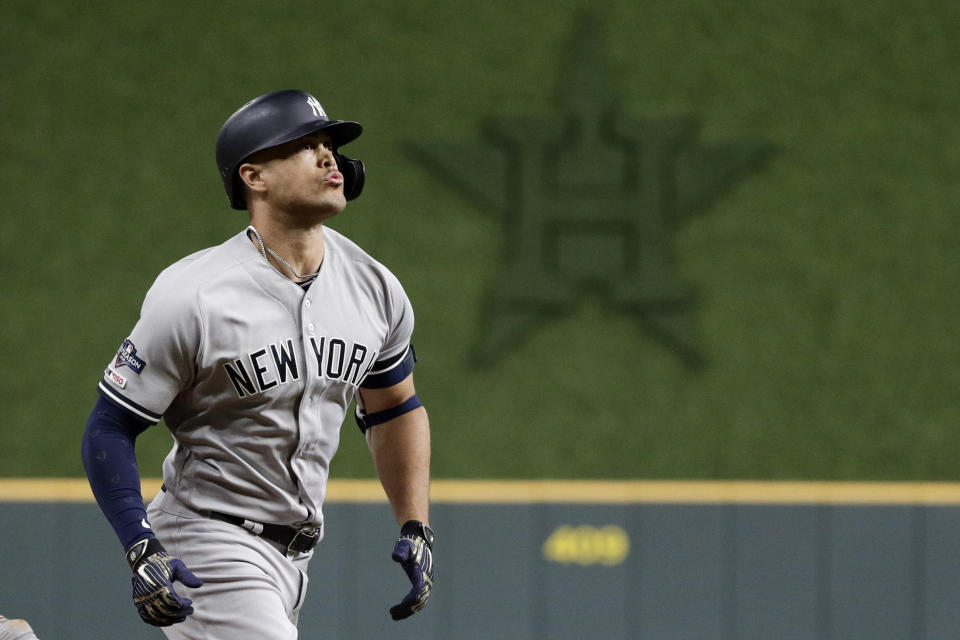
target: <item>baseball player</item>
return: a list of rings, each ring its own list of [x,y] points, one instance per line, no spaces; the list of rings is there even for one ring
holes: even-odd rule
[[[377,472],[401,529],[392,554],[413,584],[408,594],[389,611],[394,619],[402,619],[424,607],[433,584],[432,533],[428,523],[430,437],[428,419],[414,388],[413,311],[401,284],[389,270],[325,223],[361,193],[365,174],[362,162],[343,155],[339,149],[362,134],[359,123],[330,119],[316,98],[300,90],[267,93],[244,105],[226,120],[216,141],[216,158],[231,207],[250,211],[250,226],[222,244],[190,255],[162,271],[146,295],[138,321],[107,366],[83,438],[82,459],[94,495],[122,543],[133,574],[133,599],[141,618],[173,639],[296,639],[298,614],[307,590],[307,564],[324,533],[323,504],[330,463],[338,447],[341,426],[351,401],[356,399],[356,419],[366,437]],[[163,464],[163,488],[145,510],[134,452],[135,437],[163,417],[175,441]]]

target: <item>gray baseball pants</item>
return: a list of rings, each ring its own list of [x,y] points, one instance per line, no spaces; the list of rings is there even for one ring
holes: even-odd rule
[[[175,582],[175,591],[193,601],[194,613],[183,622],[162,629],[169,640],[236,640],[244,638],[263,640],[294,640],[298,637],[297,620],[307,589],[307,566],[313,552],[287,557],[279,544],[256,536],[241,527],[193,513],[168,492],[160,492],[148,507],[148,518],[157,536],[170,554],[179,558],[205,583],[195,590]]]

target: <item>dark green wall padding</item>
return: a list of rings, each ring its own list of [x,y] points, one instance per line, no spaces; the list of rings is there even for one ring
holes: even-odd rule
[[[321,9],[294,3],[142,3],[122,9],[113,4],[10,0],[0,5],[0,164],[3,222],[0,237],[0,474],[7,476],[80,476],[79,440],[101,371],[136,320],[142,296],[160,269],[190,252],[219,242],[245,226],[245,215],[229,210],[213,162],[213,142],[221,122],[241,103],[268,90],[298,86],[317,94],[331,115],[363,122],[366,132],[349,150],[368,164],[366,192],[331,224],[390,266],[404,283],[417,311],[418,390],[434,425],[434,474],[441,477],[960,479],[958,295],[960,235],[960,85],[950,80],[960,65],[960,5],[946,0],[830,2],[826,0],[664,3],[615,0],[591,8],[600,39],[591,51],[609,64],[604,78],[623,114],[658,122],[688,119],[698,124],[697,139],[705,147],[743,140],[775,150],[761,164],[739,176],[664,235],[670,276],[690,293],[678,318],[703,360],[693,366],[644,322],[615,305],[604,288],[586,289],[484,367],[472,359],[488,328],[488,303],[517,244],[515,219],[494,210],[511,178],[486,182],[487,202],[425,160],[423,149],[471,148],[478,175],[504,157],[485,153],[490,119],[563,117],[572,40],[585,18],[580,2],[367,2]],[[341,478],[373,475],[364,441],[349,422],[332,472]],[[146,475],[156,475],[171,438],[161,427],[143,436],[137,449]],[[517,149],[546,161],[576,139],[566,136],[549,150]],[[610,149],[582,155],[583,166],[609,161]]]

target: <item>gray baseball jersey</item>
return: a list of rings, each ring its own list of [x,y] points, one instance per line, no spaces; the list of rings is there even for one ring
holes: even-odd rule
[[[163,416],[176,441],[162,468],[166,490],[194,511],[220,511],[260,522],[323,527],[322,511],[330,463],[338,447],[341,424],[359,386],[383,387],[390,383],[390,368],[408,360],[414,319],[410,303],[396,276],[352,242],[329,227],[324,229],[325,253],[319,274],[307,290],[276,272],[243,231],[221,245],[185,257],[162,272],[146,295],[139,321],[106,370],[99,389],[137,415],[155,423]]]

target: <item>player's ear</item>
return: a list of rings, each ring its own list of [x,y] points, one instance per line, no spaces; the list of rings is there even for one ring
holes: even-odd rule
[[[266,188],[263,177],[262,166],[258,164],[248,163],[243,163],[238,169],[238,174],[241,180],[244,184],[247,190],[257,192],[263,192]]]

